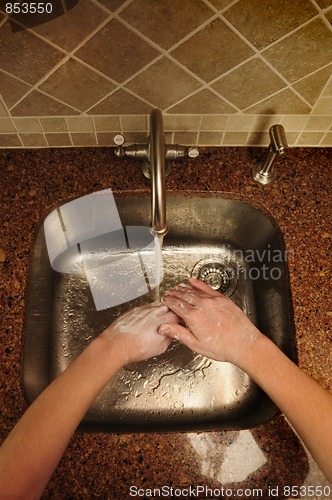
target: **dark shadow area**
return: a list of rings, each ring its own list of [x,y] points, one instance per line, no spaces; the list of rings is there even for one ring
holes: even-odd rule
[[[12,31],[15,32],[40,25],[66,14],[66,12],[70,10],[78,4],[80,0],[64,0],[65,9],[63,6],[63,2],[60,0],[51,0],[43,2],[30,1],[32,0],[17,2],[5,0],[0,0],[0,7],[2,11],[8,15]]]

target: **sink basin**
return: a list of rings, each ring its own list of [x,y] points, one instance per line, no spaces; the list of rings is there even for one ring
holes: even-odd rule
[[[97,205],[91,208],[91,196],[79,198],[56,209],[43,221],[36,239],[32,255],[26,314],[24,351],[23,382],[27,401],[32,402],[49,383],[106,327],[121,313],[135,306],[154,301],[168,289],[195,276],[232,298],[260,329],[278,345],[291,359],[295,359],[293,315],[288,275],[287,257],[281,233],[271,217],[246,202],[212,193],[206,198],[193,193],[167,195],[167,216],[170,229],[164,240],[162,252],[148,228],[150,219],[150,196],[146,194],[126,193],[114,195],[108,190],[100,194],[111,203],[105,207],[97,196]],[[80,426],[81,430],[120,432],[178,431],[249,428],[269,420],[278,413],[278,409],[246,373],[230,363],[212,361],[191,351],[174,340],[164,355],[127,366],[105,387],[86,415]]]

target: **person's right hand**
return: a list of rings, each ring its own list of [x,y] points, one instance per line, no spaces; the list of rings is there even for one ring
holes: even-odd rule
[[[196,352],[219,361],[228,361],[238,365],[242,364],[241,360],[246,350],[261,333],[235,303],[227,297],[214,290],[208,285],[196,279],[190,279],[190,285],[180,285],[169,291],[162,297],[162,302],[166,305],[183,320],[188,328],[175,323],[162,325],[158,330],[162,334],[177,339]]]
[[[149,358],[163,353],[168,347],[171,342],[171,337],[161,335],[158,331],[160,325],[177,323],[180,319],[166,306],[158,301],[150,304],[144,305],[130,310],[116,319],[99,337],[107,341],[107,342],[117,354],[123,365],[134,362],[145,360]]]

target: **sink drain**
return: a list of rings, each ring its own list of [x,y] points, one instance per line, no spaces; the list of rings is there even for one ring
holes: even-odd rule
[[[225,258],[215,257],[200,260],[194,267],[192,271],[191,276],[200,280],[206,283],[214,289],[227,296],[231,296],[235,291],[237,284],[237,270],[233,263]]]

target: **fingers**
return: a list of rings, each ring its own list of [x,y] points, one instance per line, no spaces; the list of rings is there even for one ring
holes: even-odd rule
[[[190,314],[190,310],[192,310],[194,306],[189,304],[189,303],[174,294],[170,293],[166,293],[168,294],[165,294],[162,300],[164,304],[168,306],[174,313],[185,321],[188,319],[188,315]]]
[[[178,324],[172,324],[174,325],[167,324],[163,324],[159,329],[159,333],[168,337],[172,339],[178,340],[189,348],[195,351],[196,344],[196,340],[192,333],[186,328]]]
[[[217,291],[212,288],[207,284],[202,281],[195,278],[192,278],[189,280],[191,285],[194,289],[199,290],[209,295],[214,296],[220,296],[220,292]]]

